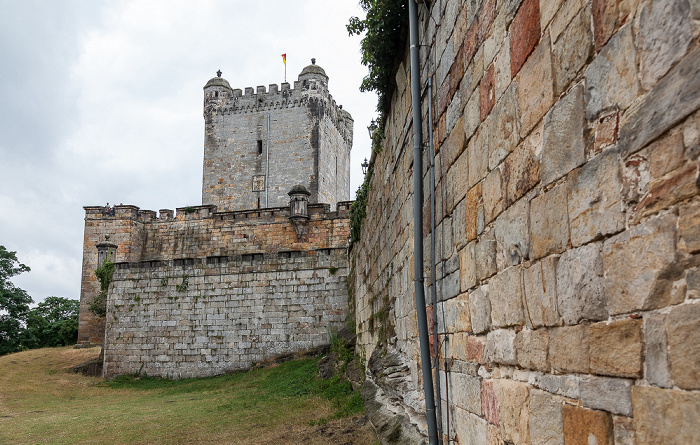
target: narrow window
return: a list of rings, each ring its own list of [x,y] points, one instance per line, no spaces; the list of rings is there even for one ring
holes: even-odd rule
[[[258,154],[262,154],[263,146],[263,141],[261,140],[257,140]]]
[[[258,197],[257,200],[257,208],[260,208],[260,197]]]

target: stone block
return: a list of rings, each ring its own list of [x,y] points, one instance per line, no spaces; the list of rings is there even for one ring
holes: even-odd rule
[[[603,248],[603,263],[605,271],[604,283],[608,309],[611,315],[643,310],[647,310],[665,306],[669,302],[674,275],[679,275],[675,246],[675,233],[676,219],[674,215],[665,215],[651,219],[605,241]]]
[[[633,419],[631,418],[619,416],[613,416],[614,432],[614,441],[615,445],[636,445],[636,440]]]
[[[497,245],[495,235],[495,230],[491,228],[487,228],[482,236],[480,236],[475,248],[477,273],[477,277],[479,280],[483,280],[493,275],[497,272]]]
[[[584,66],[593,53],[593,39],[591,31],[590,14],[590,7],[586,7],[579,12],[566,28],[552,48],[553,62],[555,77],[555,96],[557,97],[564,93],[570,84]]]
[[[545,329],[541,329],[535,330],[525,329],[516,334],[515,346],[519,365],[525,369],[531,369],[545,372],[549,370],[548,352],[549,346],[549,332]]]
[[[517,365],[516,351],[514,345],[516,335],[514,331],[505,329],[496,329],[488,333],[485,351],[485,358],[487,363],[495,363],[505,365]]]
[[[505,193],[505,206],[508,207],[523,196],[530,190],[540,181],[541,171],[540,156],[542,145],[542,125],[538,125],[530,134],[505,160],[501,168],[502,172],[501,175]]]
[[[471,326],[469,308],[469,296],[467,293],[463,293],[454,298],[444,302],[445,329],[447,333],[461,332],[471,332]]]
[[[572,372],[587,373],[589,370],[589,355],[588,326],[582,325],[553,328],[549,330],[550,334],[549,349],[549,358],[552,369],[558,372]]]
[[[499,273],[490,279],[489,284],[489,298],[491,302],[491,315],[492,325],[495,327],[519,326],[524,324],[524,318],[522,306],[522,293],[521,266],[513,266]]]
[[[646,216],[654,214],[681,201],[691,197],[698,193],[697,181],[698,175],[698,165],[693,163],[674,171],[663,178],[650,182],[648,192],[641,200],[635,209],[637,213],[633,216],[635,222]]]
[[[470,139],[481,123],[480,116],[480,94],[477,92],[470,92],[468,99],[462,99],[467,103],[463,111],[463,126],[466,139]],[[465,85],[465,82],[461,83]]]
[[[496,168],[488,174],[482,184],[483,202],[485,223],[489,223],[504,210],[504,197],[501,176],[501,172],[500,168]]]
[[[641,326],[641,320],[626,319],[607,323],[597,323],[590,326],[589,336],[590,358],[590,371],[597,374],[627,377],[642,377],[642,366],[643,342]]]
[[[494,232],[497,243],[497,253],[496,257],[498,269],[501,270],[512,265],[518,264],[529,257],[530,248],[528,216],[529,216],[529,202],[524,197],[511,206],[496,219]]]
[[[605,412],[591,410],[566,404],[562,406],[562,412],[564,432],[564,437],[566,445],[614,445],[613,422],[610,414]]]
[[[535,378],[534,384],[540,388],[550,393],[561,395],[569,398],[578,399],[580,395],[580,391],[579,387],[580,381],[580,377],[572,375],[558,375],[544,374]]]
[[[619,150],[611,149],[595,157],[580,169],[573,171],[569,179],[569,202],[568,206],[571,231],[571,241],[574,246],[579,246],[595,239],[621,231],[624,227],[624,216],[622,209],[621,185],[618,158]]]
[[[531,445],[564,445],[564,437],[562,412],[563,398],[555,396],[543,391],[533,389],[530,391],[529,404],[529,428]]]
[[[660,78],[664,76],[673,65],[684,56],[692,40],[692,32],[690,22],[690,8],[687,0],[670,0],[662,2],[645,2],[638,11],[638,19],[636,23],[636,42],[640,60],[639,64],[641,84],[644,89],[651,89]]]
[[[581,378],[579,386],[581,401],[584,406],[589,408],[602,410],[617,414],[628,416],[632,415],[632,409],[631,388],[635,382],[631,380],[603,377],[589,376]]]
[[[493,62],[494,68],[495,96],[496,101],[498,101],[509,86],[511,82],[511,68],[510,63],[511,59],[510,54],[510,44],[504,44],[499,52],[495,57]]]
[[[608,317],[603,276],[603,261],[601,256],[599,243],[593,243],[578,248],[566,251],[559,259],[556,272],[557,302],[559,313],[566,324],[575,324],[582,320],[603,320]]]
[[[466,374],[450,372],[451,387],[459,390],[452,391],[451,397],[451,402],[463,409],[477,415],[481,415],[481,378],[472,376]]]
[[[582,85],[578,85],[570,90],[568,94],[558,101],[545,117],[544,124],[542,155],[541,161],[542,165],[541,182],[545,185],[563,176],[573,169],[585,163],[585,133],[586,127],[584,98]]]
[[[695,253],[700,251],[700,201],[696,199],[680,206],[679,212],[678,231],[678,250],[688,253]]]
[[[595,45],[596,51],[599,51],[608,41],[615,31],[618,17],[618,0],[593,0],[592,6],[593,24],[595,39]]]
[[[539,1],[535,0],[524,0],[515,16],[510,28],[511,77],[514,78],[519,72],[530,54],[538,43],[540,36],[540,14]]]
[[[550,0],[552,1],[543,2],[540,6],[540,25],[542,30],[546,30],[547,26],[557,13],[560,10],[563,0]]]
[[[648,149],[648,158],[649,172],[652,180],[658,179],[670,172],[682,166],[684,160],[683,157],[684,148],[683,143],[683,135],[679,132],[674,132],[661,138],[649,145]]]
[[[515,148],[519,141],[519,129],[520,115],[518,107],[518,84],[512,83],[502,96],[495,106],[492,113],[493,121],[493,126],[488,140],[489,146],[489,170],[495,169],[506,156]]]
[[[700,394],[688,392],[639,386],[633,386],[632,391],[632,400],[635,420],[637,445],[679,445],[694,444],[698,442],[697,428],[700,417]]]
[[[482,78],[480,85],[480,119],[483,121],[486,116],[490,113],[495,103],[495,88],[494,65],[491,64]]]
[[[556,14],[550,24],[549,30],[552,43],[557,42],[560,38],[561,34],[565,31],[571,21],[586,4],[586,0],[565,0]]]
[[[477,283],[476,273],[475,250],[476,242],[472,241],[463,248],[459,253],[459,262],[461,281],[461,291],[464,292],[474,287]]]
[[[586,115],[589,120],[595,119],[603,111],[617,107],[622,110],[627,109],[637,97],[639,92],[636,63],[636,52],[634,47],[631,26],[629,24],[622,27],[609,41],[594,60],[589,64],[585,71],[586,99]]]
[[[499,424],[499,409],[498,396],[496,392],[495,383],[493,380],[483,380],[481,389],[482,411],[484,419],[490,424],[498,426]]]
[[[670,371],[671,377],[675,385],[683,389],[700,389],[700,304],[688,304],[674,307],[666,318]]]
[[[567,208],[567,184],[560,184],[552,189],[534,198],[530,205],[530,240],[531,244],[530,259],[536,260],[547,255],[561,253],[566,249],[569,243],[569,220]]]
[[[499,424],[502,437],[506,442],[521,445],[530,444],[529,423],[529,387],[524,383],[503,379],[496,382],[496,387],[499,404]]]
[[[650,313],[644,316],[644,325],[643,325],[645,349],[644,374],[644,378],[650,383],[657,386],[667,388],[671,387],[671,382],[668,361],[668,346],[666,334],[666,315],[654,313]]]
[[[488,171],[489,153],[489,136],[493,128],[493,113],[484,121],[475,134],[470,140],[467,148],[469,155],[468,167],[469,169],[469,187],[471,188],[485,178]]]
[[[554,102],[554,84],[551,49],[550,39],[543,39],[534,51],[516,78],[518,85],[518,94],[521,117],[520,126],[520,134],[523,139],[549,110]]]
[[[452,335],[451,358],[469,363],[483,363],[486,340],[486,338],[482,336],[476,336],[463,332]]]
[[[558,256],[550,256],[528,268],[523,270],[523,285],[525,312],[525,316],[528,326],[536,328],[544,326],[553,326],[558,324],[560,320],[557,307],[556,278],[556,272]]]
[[[482,201],[482,183],[478,183],[467,192],[465,198],[465,225],[466,241],[468,242],[474,240],[477,235],[477,209]]]
[[[626,157],[644,147],[670,128],[695,111],[700,107],[700,47],[696,47],[682,60],[670,69],[666,76],[662,79],[642,98],[635,103],[627,112],[620,125],[620,146],[622,150],[622,156]]]
[[[465,443],[487,443],[487,423],[481,418],[458,407],[455,407],[453,420],[454,424],[454,429],[457,435],[465,441]]]
[[[700,268],[695,268],[686,270],[686,292],[687,298],[692,299],[700,299]]]
[[[470,315],[472,330],[475,334],[479,334],[489,331],[491,326],[491,304],[488,295],[488,285],[476,289],[470,294],[469,303]]]

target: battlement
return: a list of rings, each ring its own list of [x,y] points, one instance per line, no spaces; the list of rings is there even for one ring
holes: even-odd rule
[[[217,212],[217,206],[212,205],[189,206],[176,208],[175,212],[170,209],[160,209],[158,213],[152,210],[143,210],[133,205],[116,205],[114,209],[114,215],[109,215],[108,209],[103,206],[84,206],[86,220],[104,219],[109,220],[132,220],[142,222],[160,222],[211,219],[217,221],[253,223],[262,223],[277,222],[289,219],[290,215],[289,206],[258,209],[233,211]],[[308,213],[310,220],[317,220],[343,218],[349,218],[350,207],[354,201],[344,201],[337,203],[335,212],[330,210],[330,205],[321,203],[308,205]]]

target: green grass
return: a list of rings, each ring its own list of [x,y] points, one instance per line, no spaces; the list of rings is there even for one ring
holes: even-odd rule
[[[27,444],[42,443],[61,444],[114,443],[162,444],[218,443],[247,444],[325,444],[342,443],[375,444],[377,439],[369,425],[356,422],[364,412],[361,400],[348,383],[337,378],[325,382],[315,378],[317,359],[304,359],[287,362],[276,366],[210,378],[174,380],[127,376],[110,381],[74,374],[67,369],[91,358],[86,351],[67,348],[48,348],[0,357],[0,443]]]

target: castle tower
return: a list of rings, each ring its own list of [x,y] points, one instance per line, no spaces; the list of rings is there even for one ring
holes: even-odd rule
[[[312,58],[312,64],[303,69],[293,87],[288,83],[281,83],[281,91],[275,83],[268,87],[246,88],[244,95],[240,89],[232,89],[220,72],[204,86],[204,108],[205,132],[202,205],[217,205],[219,211],[226,211],[287,206],[289,201],[287,193],[294,185],[301,185],[309,190],[309,203],[329,203],[333,209],[338,201],[350,200],[350,151],[352,146],[353,120],[349,113],[336,104],[328,90],[328,75]]]

